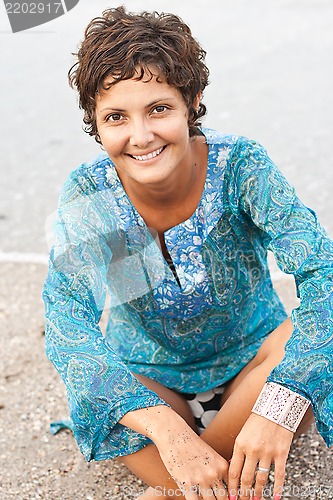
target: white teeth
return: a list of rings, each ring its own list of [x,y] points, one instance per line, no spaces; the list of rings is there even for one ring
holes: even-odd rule
[[[155,157],[161,153],[163,151],[164,147],[161,148],[150,153],[149,154],[140,156],[132,155],[136,160],[143,161],[151,159]]]

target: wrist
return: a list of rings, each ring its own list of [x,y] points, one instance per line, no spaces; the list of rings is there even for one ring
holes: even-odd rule
[[[152,440],[156,444],[161,441],[168,440],[170,436],[175,434],[175,429],[179,430],[187,425],[183,418],[174,411],[171,407],[164,405],[157,405],[127,412],[120,421],[120,423],[144,435]]]
[[[266,418],[278,424],[292,432],[296,432],[297,428],[301,421],[310,403],[306,398],[293,391],[273,382],[267,382],[264,386],[252,410],[253,413]]]
[[[189,433],[194,433],[184,419],[170,407],[163,407],[162,411],[158,413],[154,419],[150,421],[150,439],[154,442],[156,446],[167,444],[172,444],[184,442],[188,439]]]

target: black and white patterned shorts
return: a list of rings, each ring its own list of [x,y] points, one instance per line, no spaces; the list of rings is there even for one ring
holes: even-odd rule
[[[200,393],[182,393],[182,395],[187,401],[193,413],[198,433],[200,435],[217,414],[221,407],[221,396],[224,391],[224,386],[219,386],[219,387]]]

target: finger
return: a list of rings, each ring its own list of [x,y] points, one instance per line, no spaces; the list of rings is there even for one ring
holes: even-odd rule
[[[197,494],[199,498],[203,500],[222,499],[226,500],[228,497],[227,489],[225,487],[222,482],[215,482],[213,486],[213,487],[208,486],[206,487],[192,487],[191,489],[191,493],[192,491]],[[192,500],[192,496],[191,499]]]
[[[252,492],[252,487],[254,483],[256,468],[258,460],[252,457],[246,457],[243,468],[241,474],[240,488],[239,497],[240,500],[249,500],[251,496]]]
[[[193,486],[184,487],[180,488],[182,493],[184,496],[186,500],[198,500],[202,498],[200,495],[200,488],[196,485],[191,485]]]
[[[202,498],[202,500],[211,500],[216,498],[216,497],[212,488],[208,487],[204,488],[201,488],[200,491],[200,498]]]
[[[228,486],[229,496],[230,500],[236,500],[238,495],[238,491],[240,483],[241,473],[244,462],[244,455],[241,453],[234,452],[230,464],[228,474]]]
[[[274,500],[280,500],[282,496],[285,477],[285,470],[287,457],[285,458],[276,458],[274,461],[274,471],[275,469],[274,476]]]
[[[192,488],[187,490],[183,489],[181,491],[184,496],[186,500],[198,500],[202,498],[198,493],[197,491],[193,491],[193,489]]]
[[[213,487],[213,491],[216,499],[218,500],[223,499],[227,499],[228,497],[228,493],[226,488],[222,481],[221,480],[215,482]]]
[[[270,461],[261,461],[258,466],[257,469],[255,481],[254,491],[254,495],[253,500],[258,500],[262,498],[263,490],[267,482],[270,469],[271,463]]]
[[[199,488],[197,485],[191,485],[185,481],[181,482],[182,481],[177,481],[176,483],[178,487],[180,493],[184,496],[186,500],[197,500],[201,498],[198,492]],[[177,495],[178,497],[178,492]]]

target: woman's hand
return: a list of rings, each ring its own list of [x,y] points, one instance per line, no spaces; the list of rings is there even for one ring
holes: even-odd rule
[[[228,473],[228,462],[224,459],[206,443],[184,422],[184,425],[171,429],[166,429],[159,437],[154,439],[156,445],[162,460],[171,477],[182,491],[186,499],[193,500],[200,498],[210,500],[213,498],[226,500],[228,496],[226,489],[222,481],[227,483]]]
[[[168,406],[158,405],[128,412],[120,421],[121,424],[147,436],[154,442],[164,465],[173,483],[176,483],[187,500],[207,499],[212,500],[212,498],[227,500],[228,494],[223,482],[227,483],[228,475],[228,462],[216,452],[195,433],[182,417]]]
[[[231,500],[238,498],[241,500],[249,500],[251,491],[254,484],[254,493],[253,500],[257,500],[261,499],[263,490],[268,478],[269,470],[273,462],[274,464],[275,473],[274,492],[274,500],[278,500],[281,498],[285,474],[285,467],[290,447],[293,437],[293,433],[281,426],[263,417],[252,413],[244,425],[235,442],[233,454],[230,465],[229,472],[228,489]],[[267,471],[258,470],[258,468],[267,469]]]

